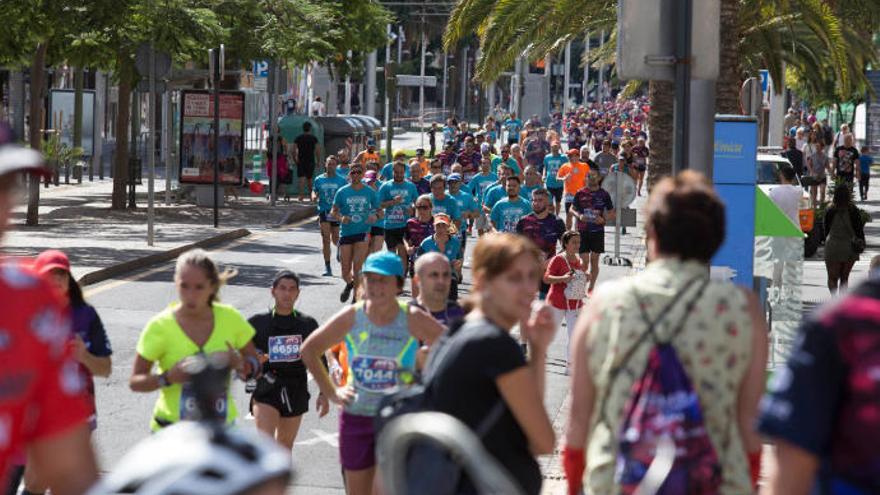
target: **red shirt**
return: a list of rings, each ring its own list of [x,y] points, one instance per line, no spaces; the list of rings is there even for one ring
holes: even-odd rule
[[[19,455],[29,443],[62,433],[87,421],[90,411],[85,398],[85,385],[81,377],[78,364],[71,356],[69,314],[55,297],[49,285],[33,273],[13,264],[0,265],[0,364],[0,486],[5,486],[5,478],[15,455]]]
[[[583,301],[577,300],[569,300],[565,297],[566,283],[558,283],[554,284],[550,284],[547,300],[552,307],[559,309],[578,309],[583,305]],[[547,267],[545,275],[554,276],[562,276],[567,275],[570,271],[569,266],[575,270],[581,270],[582,263],[579,258],[574,262],[569,261],[569,264],[566,263],[565,253],[562,253],[553,257]]]

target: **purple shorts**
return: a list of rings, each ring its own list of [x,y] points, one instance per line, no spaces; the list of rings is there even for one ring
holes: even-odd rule
[[[344,470],[361,470],[372,468],[375,464],[375,444],[374,417],[350,414],[343,411],[340,416],[339,435],[340,462]]]

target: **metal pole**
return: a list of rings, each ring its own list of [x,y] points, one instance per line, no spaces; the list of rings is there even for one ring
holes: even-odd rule
[[[570,40],[565,46],[564,59],[564,79],[563,114],[567,113],[569,109],[570,81],[571,48],[572,44]]]
[[[444,118],[446,117],[447,97],[447,73],[448,55],[443,51],[443,65],[442,100],[442,107]]]
[[[393,131],[392,126],[390,98],[390,85],[393,77],[390,72],[391,62],[391,24],[387,24],[386,29],[387,40],[385,54],[385,68],[384,75],[385,79],[384,90],[384,112],[386,132],[386,142],[385,147],[386,161],[391,161],[392,157],[392,135]]]
[[[155,152],[155,114],[156,108],[155,104],[156,100],[155,75],[155,54],[154,47],[151,40],[150,46],[149,59],[149,89],[148,120],[149,133],[148,150],[149,169],[148,176],[148,197],[147,220],[147,242],[148,246],[154,246],[154,227],[155,215],[154,206]]]
[[[582,89],[583,95],[583,103],[585,107],[588,104],[589,98],[588,99],[589,89],[589,65],[590,39],[589,31],[585,36],[585,53],[583,85]]]
[[[469,48],[468,46],[464,46],[461,51],[461,58],[459,62],[459,73],[461,76],[461,81],[459,97],[460,97],[459,104],[459,115],[460,119],[464,120],[466,119],[467,101],[467,59]]]
[[[136,207],[135,174],[136,171],[133,166],[134,162],[140,159],[138,152],[138,137],[140,129],[140,92],[133,90],[131,103],[132,105],[131,131],[131,149],[129,161],[129,208],[133,209]]]
[[[105,107],[104,88],[106,82],[102,71],[96,71],[95,76],[95,99],[94,116],[93,141],[94,151],[90,161],[89,172],[89,182],[93,181],[96,167],[101,168],[103,160],[104,126]]]
[[[163,95],[163,120],[162,124],[163,134],[163,155],[165,166],[165,189],[164,200],[167,207],[171,202],[171,178],[173,166],[172,161],[173,133],[172,126],[173,122],[172,115],[172,98],[170,88],[166,87],[166,91]]]
[[[344,113],[347,115],[351,114],[351,97],[352,97],[350,73],[346,75],[345,82],[344,99]],[[347,53],[347,59],[350,61],[352,57],[352,53],[350,49]]]
[[[275,113],[275,97],[279,78],[278,69],[278,64],[273,60],[270,64],[271,80],[268,88],[269,94],[269,131],[270,141],[267,156],[271,155],[272,163],[270,201],[271,206],[276,206],[278,185],[277,181],[278,173],[277,148],[278,148],[277,121]]]
[[[599,66],[597,94],[597,100],[600,104],[604,104],[604,63],[600,62]],[[605,32],[603,29],[600,33],[600,50],[604,47],[605,41]]]
[[[402,44],[404,36],[404,30],[403,25],[398,26],[397,51],[397,67],[399,68],[402,62]],[[395,111],[400,112],[401,110],[400,91],[398,87],[395,93]]]
[[[690,89],[689,114],[689,128],[687,132],[688,146],[688,158],[687,162],[688,168],[703,173],[711,180],[713,173],[714,147],[715,97],[715,80],[708,80],[692,79],[689,85]]]
[[[688,144],[690,81],[691,38],[692,16],[692,0],[678,0],[676,4],[677,8],[676,16],[675,71],[675,90],[673,120],[674,125],[672,166],[673,174],[688,168]]]
[[[213,76],[214,82],[213,89],[214,101],[213,110],[214,114],[213,145],[213,186],[212,195],[214,228],[219,228],[219,202],[217,198],[219,191],[219,118],[220,106],[219,101],[220,95],[219,91],[220,77],[220,65],[221,57],[218,49],[216,52],[216,59],[214,65],[214,72]]]
[[[366,72],[366,85],[364,98],[362,100],[365,106],[365,114],[372,117],[376,117],[376,79],[377,57],[377,51],[374,50],[368,54]]]
[[[616,190],[615,205],[615,228],[614,251],[614,257],[616,260],[620,258],[620,248],[621,226],[621,207],[622,191],[621,168],[619,162],[616,172],[616,182],[615,186]]]
[[[424,101],[425,95],[424,88],[425,70],[426,46],[427,40],[425,31],[424,20],[423,18],[421,38],[421,52],[420,75],[419,102],[419,118],[420,140],[420,147],[424,148],[425,135],[424,128]]]

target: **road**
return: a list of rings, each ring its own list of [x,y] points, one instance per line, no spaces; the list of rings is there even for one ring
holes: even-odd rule
[[[96,379],[98,414],[97,447],[102,470],[111,470],[116,461],[136,443],[149,435],[149,420],[156,394],[135,394],[128,389],[127,382],[132,367],[138,335],[148,320],[176,299],[173,281],[174,263],[167,263],[86,288],[86,297],[95,307],[103,320],[114,350],[112,376],[108,379]],[[238,269],[238,273],[220,293],[221,300],[234,305],[247,317],[270,308],[272,303],[269,288],[273,274],[281,268],[295,270],[302,278],[302,291],[296,309],[323,322],[340,308],[338,296],[344,284],[339,277],[322,277],[323,265],[320,253],[320,236],[314,218],[290,227],[276,230],[255,230],[251,236],[219,247],[212,252],[221,266]],[[324,495],[344,493],[338,459],[338,416],[335,410],[322,419],[311,411],[305,417],[293,451],[296,474],[290,493]],[[545,401],[552,420],[558,417],[567,392],[564,355],[566,338],[562,331],[549,349]],[[238,425],[244,428],[253,428],[254,422],[247,417],[247,401],[243,383],[235,381],[234,395],[241,416]],[[602,280],[624,274],[622,268],[603,267]],[[465,282],[469,281],[470,251],[465,262]],[[317,397],[317,388],[311,380],[309,387],[313,397]]]

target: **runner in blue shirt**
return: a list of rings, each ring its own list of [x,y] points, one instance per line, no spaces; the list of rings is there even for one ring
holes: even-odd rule
[[[520,219],[531,213],[532,207],[530,203],[519,196],[520,186],[520,178],[514,175],[507,178],[506,183],[507,198],[502,199],[495,204],[491,211],[490,218],[495,231],[500,232],[515,233],[517,225]]]
[[[544,158],[544,170],[543,170],[545,186],[553,199],[555,204],[555,215],[559,215],[563,194],[563,183],[557,179],[557,175],[559,168],[568,161],[566,157],[560,153],[560,145],[558,141],[554,141],[551,145],[551,153]]]
[[[488,187],[485,192],[482,203],[484,212],[489,213],[498,201],[506,197],[507,196],[506,187],[507,178],[515,175],[512,169],[504,165],[502,165],[500,169],[500,177],[497,183]]]
[[[326,172],[315,179],[313,184],[312,199],[317,202],[319,225],[321,233],[325,271],[324,276],[332,276],[331,261],[331,243],[338,246],[339,240],[339,223],[337,218],[330,215],[336,193],[341,188],[348,184],[344,177],[337,174],[337,158],[334,154],[326,158]]]
[[[527,201],[531,201],[531,193],[536,190],[543,187],[540,174],[535,167],[530,165],[525,168],[524,174],[525,176],[525,182],[521,187],[520,192],[520,196]]]
[[[394,155],[392,161],[384,165],[380,172],[380,177],[383,182],[391,181],[393,177],[393,168],[395,163],[399,161],[406,161],[406,153],[402,151],[397,151]],[[410,178],[410,173],[409,166],[405,166],[405,178],[408,179]]]
[[[503,126],[507,133],[507,143],[510,144],[519,143],[519,134],[523,126],[522,121],[516,117],[516,113],[511,113],[510,117],[505,120]]]
[[[460,272],[462,264],[462,253],[460,244],[456,239],[454,235],[456,231],[449,216],[445,214],[435,214],[433,218],[434,228],[434,233],[422,241],[418,250],[419,255],[431,252],[438,252],[443,254],[449,259],[454,271]]]
[[[445,213],[449,216],[458,230],[461,226],[462,214],[455,199],[446,194],[446,179],[442,174],[432,175],[431,183],[432,205],[433,203],[432,214]]]
[[[376,192],[362,182],[364,167],[358,164],[352,164],[349,173],[351,184],[340,188],[335,195],[331,214],[340,219],[341,227],[339,246],[342,270],[342,278],[347,283],[340,296],[340,302],[347,302],[352,292],[356,287],[360,278],[361,267],[367,255],[368,249],[367,235],[370,230],[370,226],[377,221],[377,210],[379,206]]]
[[[463,229],[461,233],[461,251],[465,253],[467,237],[471,234],[473,221],[479,214],[480,208],[476,201],[472,195],[462,190],[462,175],[454,173],[448,177],[448,195],[454,198],[457,202],[463,218],[463,224],[467,224],[467,230]]]
[[[480,168],[480,173],[474,176],[467,185],[468,191],[474,198],[481,202],[486,189],[493,184],[498,182],[498,176],[494,173],[491,172],[491,162],[490,158],[484,156],[481,161]]]
[[[389,251],[395,252],[400,256],[405,272],[408,272],[408,257],[404,238],[406,231],[407,220],[415,215],[413,205],[419,194],[414,184],[405,179],[406,164],[402,161],[395,161],[393,169],[393,180],[385,183],[379,188],[379,202],[385,213],[384,225],[386,246]]]

